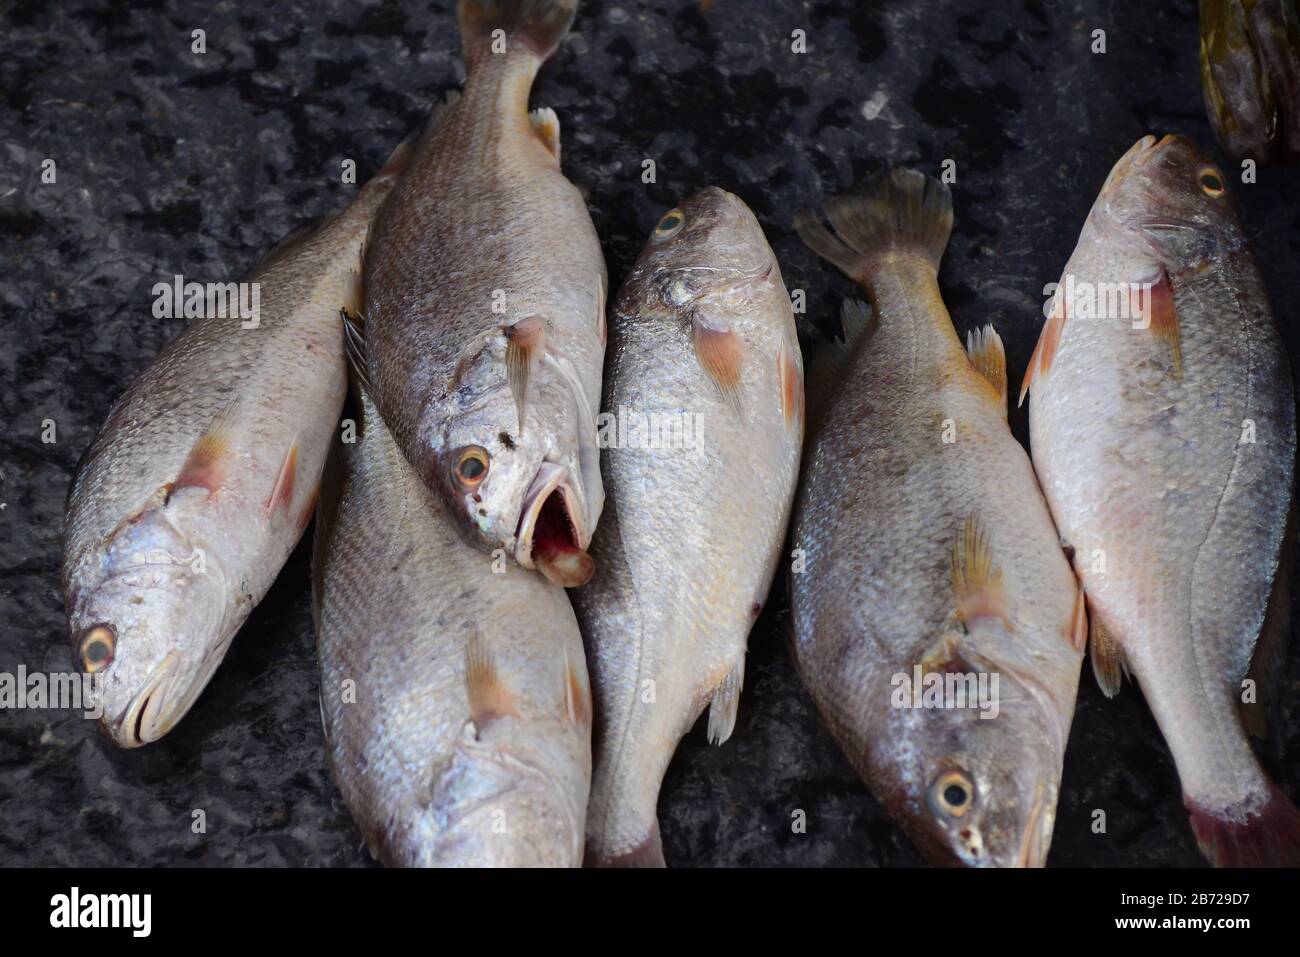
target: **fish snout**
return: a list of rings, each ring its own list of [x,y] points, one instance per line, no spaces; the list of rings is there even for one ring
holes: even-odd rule
[[[594,563],[585,551],[591,540],[592,530],[586,516],[586,504],[572,481],[569,469],[555,462],[543,461],[524,498],[516,536],[515,559],[524,568],[540,570],[547,578],[564,587],[576,587],[588,582],[594,573]]]
[[[180,655],[174,651],[166,654],[160,662],[149,671],[141,686],[116,718],[110,720],[107,710],[103,723],[106,733],[122,748],[136,748],[155,741],[168,732],[180,715],[175,714],[175,684],[180,663]]]

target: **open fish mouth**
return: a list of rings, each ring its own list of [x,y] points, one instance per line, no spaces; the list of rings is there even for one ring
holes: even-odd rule
[[[590,531],[585,528],[577,495],[570,482],[568,469],[553,462],[543,462],[525,496],[516,536],[515,559],[521,567],[539,570],[550,580],[564,587],[577,587],[588,582],[594,573],[594,563],[584,550],[590,539]]]

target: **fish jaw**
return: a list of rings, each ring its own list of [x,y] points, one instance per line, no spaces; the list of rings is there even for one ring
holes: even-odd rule
[[[100,552],[99,580],[70,590],[70,624],[75,665],[96,676],[102,728],[109,738],[124,748],[140,747],[165,735],[188,711],[219,664],[239,624],[228,620],[227,582],[212,550],[199,549],[164,513],[149,511],[129,522]],[[85,659],[82,644],[94,632],[111,634],[113,646],[108,660],[97,663]],[[201,565],[192,560],[195,554],[205,555]]]
[[[524,497],[518,528],[516,532],[515,559],[523,568],[534,569],[540,566],[547,577],[567,587],[576,587],[589,581],[594,571],[594,565],[585,550],[591,541],[591,531],[584,519],[581,499],[571,481],[568,468],[549,461],[544,461]]]
[[[1200,272],[1222,251],[1240,248],[1240,233],[1226,193],[1226,179],[1220,169],[1188,138],[1170,133],[1158,140],[1152,135],[1144,136],[1115,164],[1101,190],[1089,218],[1100,226],[1102,240],[1121,244],[1134,256],[1152,258],[1172,273]]]
[[[474,862],[479,865],[509,867],[580,866],[588,780],[576,771],[575,753],[580,743],[572,728],[504,717],[481,729],[469,721],[449,760],[436,775],[430,809],[438,823],[419,845],[424,866],[445,866]],[[530,835],[529,840],[519,840],[520,832]]]

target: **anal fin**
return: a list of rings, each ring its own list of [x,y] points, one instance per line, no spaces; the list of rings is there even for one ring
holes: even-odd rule
[[[1105,627],[1094,609],[1090,616],[1090,634],[1089,641],[1091,662],[1095,678],[1104,695],[1108,698],[1114,698],[1121,689],[1124,677],[1131,675],[1124,651],[1118,642]]]
[[[991,323],[967,333],[967,354],[972,365],[991,386],[998,397],[999,403],[1005,415],[1007,411],[1007,377],[1005,353],[1002,341]]]
[[[530,112],[529,119],[534,133],[553,156],[558,164],[561,156],[560,127],[558,116],[552,108],[541,107]]]
[[[735,727],[744,677],[745,651],[742,649],[736,661],[713,694],[709,708],[707,737],[710,744],[720,745],[726,742],[733,732]]]

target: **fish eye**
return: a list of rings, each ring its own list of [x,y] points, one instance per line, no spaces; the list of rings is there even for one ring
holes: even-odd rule
[[[1224,180],[1217,170],[1207,167],[1202,169],[1197,176],[1202,190],[1208,197],[1218,197],[1224,193]]]
[[[655,228],[653,238],[657,240],[666,240],[676,235],[683,228],[686,218],[680,209],[673,209],[663,216]]]
[[[974,800],[975,793],[974,784],[964,772],[954,770],[942,773],[935,780],[932,786],[932,797],[934,805],[945,815],[960,818],[968,812]]]
[[[479,446],[467,446],[461,450],[457,457],[454,469],[457,479],[464,485],[472,488],[481,484],[489,469],[490,457],[487,451]]]
[[[79,645],[79,652],[83,669],[87,673],[93,674],[106,668],[113,662],[117,638],[109,626],[101,624],[91,627],[84,633]]]

